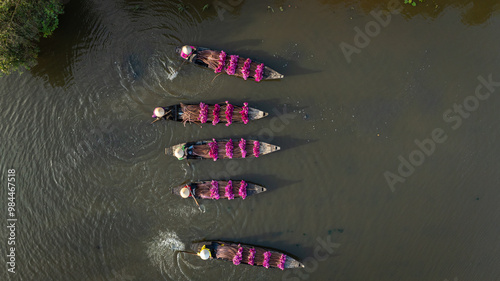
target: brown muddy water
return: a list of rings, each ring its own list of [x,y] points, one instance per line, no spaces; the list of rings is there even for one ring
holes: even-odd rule
[[[496,1],[427,1],[401,9],[387,1],[215,1],[68,1],[58,29],[52,37],[42,40],[38,65],[30,71],[0,78],[0,160],[2,188],[1,211],[4,225],[8,225],[8,171],[15,168],[15,231],[5,227],[0,233],[2,280],[380,280],[389,281],[500,280],[500,194],[499,187],[500,89],[500,4]],[[220,239],[277,248],[304,260],[306,269],[283,271],[199,259],[195,256],[174,252],[202,239]],[[251,106],[270,112],[269,117],[249,124],[211,127],[162,122],[150,125],[153,107],[184,102],[219,102],[229,100],[234,103],[249,102]],[[184,43],[215,48],[260,60],[285,75],[284,80],[256,83],[224,75],[214,79],[214,73],[191,64],[183,65],[174,48]],[[180,161],[164,156],[164,148],[180,142],[216,138],[238,137],[255,138],[281,146],[283,150],[252,161]],[[213,178],[244,179],[267,186],[268,192],[240,201],[202,201],[206,213],[201,213],[193,202],[171,195],[170,188],[185,182]],[[9,239],[15,235],[15,274],[7,271],[10,251]],[[392,11],[389,19],[383,9]]]

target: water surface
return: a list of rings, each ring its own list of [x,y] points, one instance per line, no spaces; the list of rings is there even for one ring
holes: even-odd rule
[[[355,46],[356,27],[362,30],[375,19],[370,12],[387,8],[387,1],[319,1],[227,2],[224,14],[213,5],[203,12],[204,1],[105,1],[69,1],[54,36],[42,40],[38,65],[27,73],[0,78],[2,179],[5,184],[7,169],[16,168],[18,184],[17,274],[2,274],[6,280],[446,280],[496,280],[500,274],[498,229],[499,210],[498,173],[498,89],[485,100],[454,130],[442,115],[474,94],[479,83],[478,76],[500,81],[499,4],[495,1],[425,1],[416,7],[405,6],[348,62],[339,45],[343,42]],[[172,251],[189,246],[191,240],[222,239],[279,248],[305,261],[307,269],[286,272],[205,260]],[[217,127],[161,123],[149,124],[154,106],[186,102],[219,102],[227,100],[236,103],[249,102],[251,106],[270,112],[270,117],[249,124]],[[182,142],[216,137],[254,137],[281,146],[282,151],[251,161],[201,161],[178,161],[163,154],[164,148]],[[213,73],[180,60],[173,49],[185,43],[216,48],[262,61],[285,75],[282,81],[255,83]],[[227,177],[257,182],[267,187],[269,192],[241,201],[202,202],[207,212],[201,214],[193,202],[170,195],[170,188],[188,181]],[[399,155],[406,159],[419,147],[414,142],[431,138],[434,129],[441,128],[448,137],[402,182],[396,183],[391,190],[383,173],[398,174]],[[324,240],[336,245],[324,259],[314,255]],[[4,230],[0,247],[6,247],[6,234]],[[2,213],[8,201],[2,200]]]

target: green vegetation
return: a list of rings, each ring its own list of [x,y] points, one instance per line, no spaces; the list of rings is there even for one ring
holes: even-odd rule
[[[0,0],[0,76],[25,69],[29,69],[36,64],[36,60],[39,50],[37,44],[41,36],[46,37],[52,34],[54,30],[58,27],[58,15],[63,13],[63,9],[60,0]]]
[[[404,3],[407,4],[412,4],[410,5],[415,6],[417,5],[416,1],[417,3],[417,0],[404,0]],[[423,0],[418,0],[419,2],[423,2]]]

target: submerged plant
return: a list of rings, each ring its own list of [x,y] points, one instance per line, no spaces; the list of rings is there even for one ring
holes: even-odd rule
[[[407,4],[412,4],[410,5],[415,6],[417,5],[416,1],[417,3],[417,0],[404,0],[404,3]],[[423,2],[423,0],[418,0],[419,2]]]
[[[178,3],[180,4],[177,4],[178,10],[180,12],[186,11],[189,7],[182,3]]]

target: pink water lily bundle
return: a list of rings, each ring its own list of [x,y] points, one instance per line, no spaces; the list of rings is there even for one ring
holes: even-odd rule
[[[231,55],[230,58],[230,63],[227,69],[226,68],[226,73],[229,75],[234,75],[236,71],[237,66],[239,58],[239,56],[237,55]]]
[[[246,149],[246,140],[242,138],[241,139],[239,143],[239,147],[242,155],[242,158],[246,158],[247,154]]]
[[[208,143],[210,149],[209,154],[211,158],[215,161],[218,159],[218,145],[216,140],[214,138],[213,141]]]
[[[270,251],[266,251],[264,254],[263,266],[266,268],[269,268],[270,264],[269,263],[271,255],[271,252]]]
[[[223,51],[221,51],[219,55],[218,67],[215,69],[215,73],[219,73],[224,69],[226,58],[226,53]]]
[[[250,75],[250,71],[251,63],[252,62],[250,58],[247,58],[245,61],[243,66],[241,70],[244,80],[247,80]]]
[[[253,153],[256,158],[259,157],[260,153],[260,142],[258,141],[254,141],[253,146]]]
[[[249,252],[248,263],[250,265],[254,265],[254,263],[256,251],[254,248],[252,248],[249,250],[250,254]]]
[[[218,182],[214,180],[211,181],[210,196],[211,198],[217,200],[220,198],[219,191]]]
[[[220,111],[220,106],[219,104],[215,104],[214,106],[213,113],[213,119],[212,124],[215,125],[219,123],[220,121],[219,117]]]
[[[228,126],[232,124],[232,120],[233,116],[234,106],[227,101],[226,102],[227,106],[226,107],[225,113],[227,122],[226,126]]]
[[[229,180],[228,183],[225,188],[225,196],[229,199],[227,200],[231,200],[234,199],[234,195],[233,190],[232,182],[233,181]]]
[[[238,193],[240,197],[244,200],[246,198],[247,194],[247,189],[246,191],[247,185],[247,184],[243,179],[240,183],[240,187]]]
[[[280,257],[279,263],[278,264],[278,268],[281,268],[279,269],[284,270],[285,262],[286,262],[286,258],[287,256],[283,254]]]
[[[234,151],[233,142],[231,138],[226,144],[225,147],[226,152],[226,156],[230,159],[234,158],[233,157],[233,149]]]
[[[200,108],[199,119],[201,123],[206,123],[208,118],[208,105],[202,102],[200,104]]]
[[[264,69],[264,65],[262,62],[261,64],[257,66],[254,77],[256,82],[260,82],[262,80],[263,76]]]
[[[248,115],[249,107],[248,109],[248,104],[249,103],[245,102],[243,108],[242,106],[242,110],[240,112],[242,119],[244,124],[247,124],[249,122]]]
[[[243,247],[242,248],[239,244],[238,246],[238,250],[236,254],[233,258],[233,263],[234,265],[238,265],[240,264],[242,259]]]

